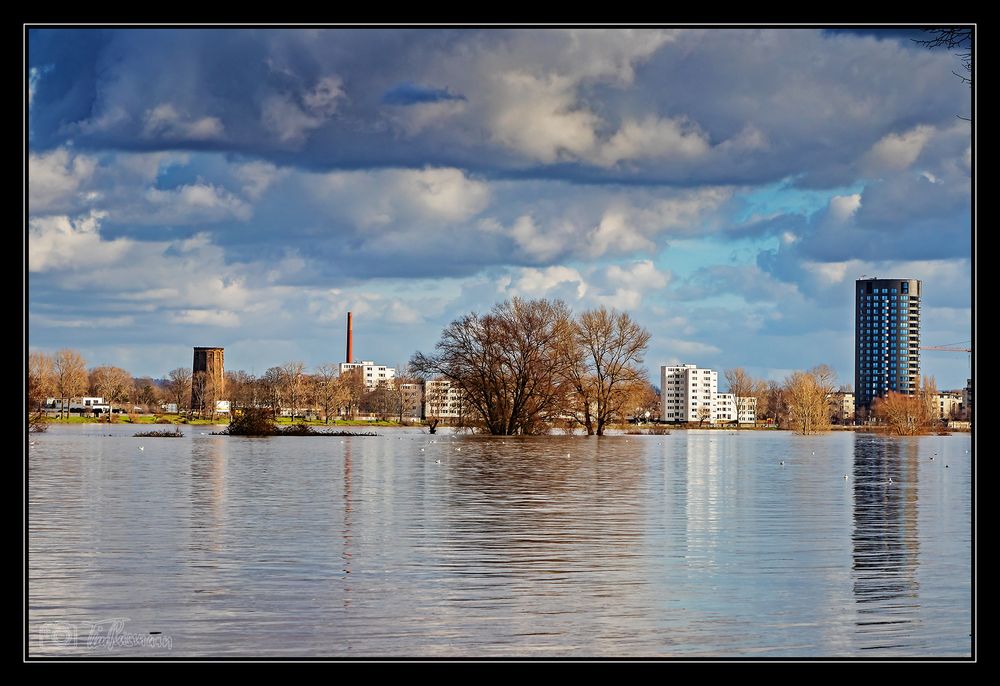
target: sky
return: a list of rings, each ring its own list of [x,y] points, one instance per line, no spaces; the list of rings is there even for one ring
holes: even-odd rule
[[[52,353],[65,346],[80,351],[90,365],[115,364],[139,376],[164,377],[174,367],[190,367],[193,346],[224,346],[227,369],[258,373],[293,360],[316,366],[344,361],[346,312],[353,311],[354,357],[402,367],[416,351],[431,352],[448,322],[513,296],[563,299],[576,313],[602,305],[626,311],[653,335],[644,361],[655,383],[661,364],[691,363],[720,370],[740,366],[755,376],[779,380],[795,370],[829,363],[842,383],[853,384],[853,281],[861,276],[923,280],[922,345],[950,344],[971,339],[972,137],[971,90],[953,74],[962,68],[956,55],[915,45],[912,30],[741,29],[239,29],[36,28],[28,30],[26,68],[28,349]],[[962,388],[970,372],[967,354],[925,351],[920,365],[943,388]]]

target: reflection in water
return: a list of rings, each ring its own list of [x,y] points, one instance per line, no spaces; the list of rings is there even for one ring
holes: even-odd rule
[[[848,434],[800,437],[782,432],[676,432],[668,436],[497,438],[395,431],[376,437],[255,439],[193,435],[147,442],[141,453],[127,426],[101,430],[110,436],[59,425],[38,438],[29,455],[29,627],[34,637],[55,621],[77,625],[127,616],[127,630],[172,636],[172,651],[121,649],[115,657],[168,654],[174,656],[748,656],[967,655],[970,651],[970,463],[968,436],[926,437],[910,441]],[[38,641],[32,655],[88,655],[88,648]]]
[[[912,633],[904,626],[919,620],[919,587],[917,576],[919,562],[918,499],[918,439],[889,439],[857,433],[855,440],[853,475],[854,492],[853,573],[853,588],[859,615],[858,624],[862,650],[918,647],[912,644]]]

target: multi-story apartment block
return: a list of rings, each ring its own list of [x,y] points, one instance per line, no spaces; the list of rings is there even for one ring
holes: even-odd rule
[[[428,380],[424,385],[424,418],[457,419],[465,415],[461,391],[458,387],[453,385],[451,381],[446,379]]]
[[[960,419],[965,419],[965,412],[964,395],[963,391],[942,391],[932,396],[932,401],[936,418],[943,420]]]
[[[875,398],[883,397],[890,391],[912,395],[918,390],[920,379],[919,349],[920,343],[920,313],[921,281],[913,279],[890,279],[864,278],[856,281],[855,294],[856,328],[856,348],[855,391],[857,408],[868,410]]]
[[[716,423],[726,424],[728,423],[751,424],[755,423],[756,407],[757,399],[753,397],[738,397],[730,393],[717,393],[712,421]]]
[[[360,369],[361,373],[366,389],[371,390],[376,388],[383,383],[393,388],[393,380],[396,372],[395,368],[377,365],[372,361],[363,361],[359,363],[348,362],[340,363],[338,372],[342,375],[354,369]]]
[[[838,391],[827,396],[830,409],[830,415],[832,423],[842,425],[853,424],[855,420],[855,398],[854,394],[850,392]]]
[[[403,383],[399,385],[399,389],[401,396],[401,415],[404,420],[417,421],[421,419],[424,399],[424,387],[423,383]]]
[[[718,380],[718,373],[709,369],[702,369],[692,364],[661,366],[661,420],[668,422],[711,422],[715,416],[715,402],[717,394]]]

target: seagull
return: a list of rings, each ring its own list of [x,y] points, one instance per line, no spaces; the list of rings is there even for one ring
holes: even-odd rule
[[[932,455],[930,458],[931,462],[934,458]]]
[[[848,479],[848,475],[846,473],[843,478],[846,480]]]
[[[779,463],[782,467],[785,464],[784,461],[780,461]]]
[[[142,451],[144,450],[144,446],[140,446],[139,445],[138,450]]]
[[[893,483],[893,481],[891,477],[891,475],[888,480],[888,483]]]
[[[946,468],[950,467],[948,466],[950,465],[945,465]]]
[[[441,464],[441,460],[436,460],[435,464],[436,463],[437,464]]]

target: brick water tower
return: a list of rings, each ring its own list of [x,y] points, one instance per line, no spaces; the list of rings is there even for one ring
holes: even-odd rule
[[[215,402],[225,398],[224,347],[194,347],[192,373],[192,394],[191,409],[202,413],[206,411],[214,412]]]

